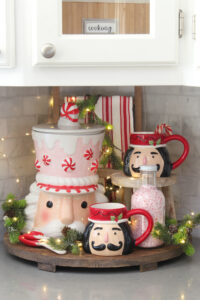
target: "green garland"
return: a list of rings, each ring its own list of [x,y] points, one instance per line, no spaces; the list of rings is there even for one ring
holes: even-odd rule
[[[49,238],[48,243],[53,249],[58,250],[67,250],[68,253],[71,253],[75,255],[79,255],[80,253],[80,248],[78,245],[78,241],[81,242],[83,238],[82,234],[76,230],[65,227],[65,228],[63,231],[64,237],[60,238]]]
[[[26,219],[24,210],[25,210],[27,204],[25,199],[20,200],[16,200],[14,194],[8,194],[7,198],[2,205],[2,208],[4,212],[4,225],[8,232],[9,239],[12,244],[19,243],[19,236],[26,224]],[[63,238],[49,238],[48,243],[52,248],[59,250],[66,250],[71,253],[76,255],[80,253],[80,249],[79,244],[82,240],[82,234],[76,230],[70,229],[65,227],[63,231]]]
[[[90,113],[89,116],[89,123],[92,123],[104,126],[106,130],[104,139],[102,147],[102,156],[100,162],[101,165],[105,168],[109,161],[111,163],[113,168],[116,169],[122,169],[123,164],[120,158],[117,156],[116,151],[116,146],[114,145],[110,136],[110,132],[111,132],[113,128],[112,125],[104,121],[97,116],[95,112],[94,113],[96,103],[98,102],[99,96],[89,96],[87,100],[81,101],[77,101],[77,105],[79,109],[79,117],[80,119],[84,119],[86,115],[86,114]]]
[[[24,199],[20,200],[16,200],[14,195],[9,193],[5,201],[2,205],[2,208],[4,212],[4,225],[8,232],[10,242],[12,243],[16,243],[20,242],[18,238],[21,233],[22,229],[24,228],[26,223],[25,220],[25,215],[24,210],[26,206],[26,200]]]
[[[191,236],[193,228],[200,224],[200,214],[197,214],[193,216],[189,215],[186,215],[182,221],[178,221],[174,219],[166,219],[166,225],[163,225],[157,222],[154,227],[153,231],[152,232],[152,236],[163,241],[165,244],[170,245],[170,244],[177,245],[181,246],[183,250],[186,255],[191,256],[195,253],[195,251],[194,247],[191,242]]]

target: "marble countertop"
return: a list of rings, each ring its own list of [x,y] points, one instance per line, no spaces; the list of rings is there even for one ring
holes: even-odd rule
[[[158,270],[142,273],[136,268],[129,268],[110,270],[104,270],[66,269],[58,268],[56,273],[50,273],[38,270],[36,264],[25,261],[9,255],[6,251],[2,241],[0,245],[0,299],[11,300],[33,300],[48,299],[61,300],[65,299],[76,300],[123,300],[128,299],[147,300],[198,300],[200,297],[200,239],[195,237],[194,242],[196,249],[196,254],[192,257],[181,256],[180,258],[160,264]]]

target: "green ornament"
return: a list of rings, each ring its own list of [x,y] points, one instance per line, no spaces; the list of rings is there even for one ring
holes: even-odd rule
[[[115,216],[112,216],[110,217],[111,221],[115,221]]]

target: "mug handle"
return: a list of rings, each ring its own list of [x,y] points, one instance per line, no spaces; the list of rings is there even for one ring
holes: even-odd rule
[[[183,163],[183,162],[186,158],[188,156],[189,150],[189,144],[187,140],[183,137],[179,135],[174,135],[166,137],[165,136],[164,142],[166,143],[173,140],[177,140],[179,141],[183,144],[184,148],[184,150],[181,156],[178,160],[173,163],[172,164],[172,169],[176,169],[179,165]]]
[[[135,242],[135,246],[136,246],[143,242],[150,234],[152,230],[153,226],[153,219],[151,215],[145,210],[141,209],[133,209],[127,212],[127,216],[128,218],[134,215],[142,215],[146,217],[148,221],[148,225],[146,230],[141,236],[137,238]]]

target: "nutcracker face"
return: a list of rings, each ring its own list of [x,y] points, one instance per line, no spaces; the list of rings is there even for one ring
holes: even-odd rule
[[[130,158],[130,171],[132,176],[134,177],[138,177],[138,175],[140,172],[140,166],[145,165],[156,165],[157,167],[157,177],[160,177],[163,171],[164,165],[164,161],[160,153],[157,148],[153,147],[135,147]]]
[[[124,234],[121,228],[117,223],[115,224],[109,224],[95,223],[92,229],[91,230],[89,238],[89,245],[91,253],[96,255],[107,256],[111,256],[122,255],[124,248]]]
[[[157,167],[157,177],[169,177],[171,173],[172,167],[171,161],[170,160],[168,151],[166,147],[160,147],[156,148],[147,146],[149,147],[141,147],[129,148],[126,153],[124,160],[124,166],[123,168],[125,175],[135,177],[139,177],[140,175],[140,166],[143,165],[156,165]]]
[[[36,214],[34,222],[34,228],[41,231],[49,236],[57,236],[61,235],[62,229],[66,226],[79,230],[84,230],[85,225],[87,224],[87,220],[89,213],[89,206],[95,202],[95,193],[91,193],[87,194],[68,196],[70,195],[59,194],[44,192],[40,192],[38,201]]]

